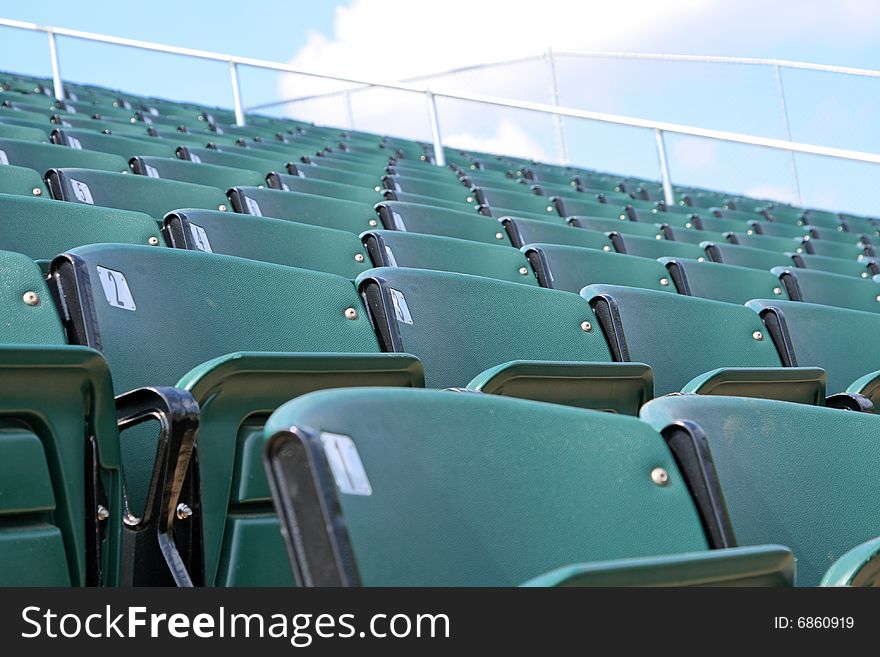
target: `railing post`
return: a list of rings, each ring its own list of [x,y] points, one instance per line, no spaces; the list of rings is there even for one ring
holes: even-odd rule
[[[559,157],[562,164],[567,165],[569,162],[565,132],[564,124],[562,116],[554,113],[553,122],[555,127],[557,151]],[[552,49],[548,47],[545,56],[547,62],[549,74],[551,103],[555,106],[559,106],[559,99],[558,82],[555,64],[555,60]]]
[[[244,126],[246,122],[242,103],[239,79],[237,65],[237,61],[229,60],[230,72],[230,77],[232,89],[235,118],[236,126]]]
[[[792,141],[791,131],[781,71],[779,64],[773,65],[775,79],[780,103],[780,107],[785,137],[787,141]],[[802,202],[795,156],[794,151],[788,151],[790,163],[795,199],[796,203],[800,206]]]
[[[64,90],[60,70],[60,66],[55,32],[52,30],[47,30],[50,57],[52,69],[54,94],[55,99],[59,101],[64,101]]]
[[[436,104],[435,96],[430,90],[426,90],[425,95],[428,107],[429,115],[429,119],[431,126],[433,140],[435,165],[443,168],[446,164],[440,129],[439,120]]]
[[[675,206],[675,199],[670,175],[663,131],[658,128],[654,128],[654,134],[660,168],[664,199],[667,206]]]
[[[352,104],[351,99],[351,92],[348,88],[344,92],[344,98],[347,126],[349,130],[354,130],[354,121]]]

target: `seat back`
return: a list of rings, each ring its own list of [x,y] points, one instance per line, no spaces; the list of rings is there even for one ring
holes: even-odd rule
[[[235,212],[252,215],[269,217],[352,232],[357,234],[378,226],[378,218],[370,205],[356,202],[309,194],[254,187],[236,187],[228,190],[228,197]]]
[[[219,188],[223,190],[239,185],[246,185],[257,186],[265,184],[265,176],[250,170],[188,161],[166,157],[138,156],[130,160],[131,170],[136,174]]]
[[[215,188],[170,180],[85,169],[51,169],[46,176],[53,199],[145,213],[160,222],[166,213],[181,207],[196,207],[225,210],[227,206],[223,192]]]
[[[706,258],[706,254],[700,245],[681,242],[675,242],[670,240],[645,237],[615,232],[610,236],[617,252],[645,258],[676,257],[692,259],[703,262]]]
[[[267,178],[269,186],[274,189],[322,196],[364,204],[370,207],[384,199],[383,195],[372,187],[367,188],[324,180],[304,178],[295,175],[272,172]]]
[[[443,208],[396,201],[386,201],[376,205],[376,211],[384,227],[388,230],[396,230],[464,239],[498,245],[510,246],[510,241],[502,226],[495,219],[465,212],[460,212]]]
[[[416,356],[424,363],[427,387],[463,387],[478,374],[491,367],[515,360],[590,361],[610,362],[611,356],[601,332],[595,330],[595,316],[587,304],[575,294],[523,285],[476,276],[445,272],[402,268],[376,268],[358,277],[359,290],[365,299],[385,351],[406,352]]]
[[[817,367],[825,369],[827,373],[827,385],[829,393],[838,393],[846,390],[849,385],[862,376],[879,369],[880,357],[876,336],[880,326],[880,314],[803,302],[756,299],[747,304],[750,308],[759,313],[786,366]]]
[[[522,250],[528,258],[542,286],[577,293],[585,286],[595,284],[625,285],[662,291],[676,292],[671,284],[669,275],[662,264],[655,260],[594,249],[541,243],[525,245]]]
[[[668,295],[657,291],[618,286],[592,285],[581,290],[581,295],[590,302],[599,319],[617,361],[632,361],[646,363],[654,370],[655,395],[661,395],[678,391],[697,376],[717,368],[778,367],[782,364],[771,340],[767,339],[760,318],[743,306],[681,295]]]
[[[305,585],[459,586],[463,585],[508,586],[568,563],[705,550],[708,546],[697,512],[661,436],[633,418],[490,395],[419,390],[365,389],[318,392],[293,400],[274,413],[265,429],[267,458],[289,533],[299,579]],[[538,517],[553,541],[534,540],[534,527],[524,519]],[[356,479],[344,481],[345,469],[332,455],[344,448],[346,464],[357,471]],[[661,468],[669,474],[664,486],[650,483],[651,468]],[[344,533],[329,529],[344,524]]]
[[[375,267],[401,267],[440,270],[489,277],[512,282],[533,285],[539,285],[526,257],[519,251],[506,246],[479,243],[474,241],[401,231],[368,231],[362,238]]]
[[[659,258],[666,267],[679,292],[683,294],[737,304],[743,304],[750,299],[770,297],[785,299],[789,298],[786,289],[775,275],[766,271],[707,261],[702,262],[681,258]]]
[[[234,213],[194,209],[174,210],[165,217],[163,231],[169,245],[178,248],[211,252],[335,274],[351,279],[370,268],[365,248],[355,234],[345,231],[264,217],[247,216]]]
[[[816,270],[791,267],[779,267],[772,270],[773,274],[779,277],[791,299],[809,303],[827,305],[869,312],[880,312],[880,286],[875,281]]]
[[[39,197],[48,198],[49,194],[42,177],[39,172],[30,168],[3,164],[0,168],[0,194],[11,194],[28,197]]]
[[[847,550],[880,534],[880,510],[869,502],[880,495],[880,480],[875,476],[880,463],[880,418],[872,414],[848,412],[829,408],[765,400],[693,395],[655,399],[642,408],[641,417],[659,431],[668,427],[681,435],[670,442],[672,446],[679,439],[692,465],[688,470],[716,473],[739,545],[752,545],[780,541],[792,549],[797,559],[797,584],[816,586],[827,568]],[[709,449],[692,450],[686,445],[701,442]],[[819,471],[823,484],[816,485]]]
[[[53,143],[74,148],[113,154],[123,157],[126,161],[136,155],[148,155],[171,158],[175,156],[176,145],[172,142],[155,138],[151,140],[105,134],[92,130],[60,129],[56,128],[52,131],[51,138]]]
[[[76,167],[117,172],[127,171],[127,160],[116,155],[24,140],[12,139],[0,139],[0,163],[13,165],[33,169],[42,174],[51,168]]]
[[[756,269],[769,270],[777,266],[786,266],[792,263],[791,255],[746,246],[715,242],[710,242],[705,245],[705,251],[711,261]]]
[[[504,227],[513,245],[519,248],[531,243],[546,243],[597,249],[608,251],[614,250],[610,238],[597,230],[574,228],[576,227],[549,221],[526,219],[515,217],[503,217],[499,220]]]

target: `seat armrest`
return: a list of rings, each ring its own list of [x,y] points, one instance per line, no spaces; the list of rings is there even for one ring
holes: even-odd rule
[[[812,405],[824,405],[826,394],[826,372],[819,368],[805,367],[777,368],[721,368],[709,371],[694,378],[682,388],[682,392],[709,395],[717,395],[760,398],[801,403]]]
[[[505,363],[481,372],[467,385],[468,389],[494,394],[521,398],[637,416],[640,406],[653,397],[653,376],[650,367],[641,363],[624,363],[541,361],[518,360]]]
[[[876,587],[880,586],[880,536],[861,544],[851,549],[835,561],[825,574],[819,585],[823,586],[863,586]]]
[[[569,565],[534,578],[521,585],[528,587],[634,586],[752,586],[789,587],[795,584],[795,558],[788,548],[774,545],[721,549],[701,552]]]

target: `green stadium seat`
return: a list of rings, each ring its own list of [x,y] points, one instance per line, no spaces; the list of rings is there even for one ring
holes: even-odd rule
[[[849,244],[831,240],[813,239],[808,235],[803,241],[804,248],[807,253],[828,257],[833,257],[847,259],[854,259],[861,255],[873,256],[874,252],[870,243],[866,241],[857,240]]]
[[[702,261],[706,259],[706,254],[701,246],[684,242],[676,242],[664,239],[657,239],[614,232],[610,236],[613,244],[617,252],[646,258],[673,257],[687,258]]]
[[[533,285],[539,285],[526,257],[516,249],[493,244],[484,244],[476,241],[411,232],[379,230],[366,232],[361,237],[375,267],[401,267],[440,270],[488,277],[511,282]]]
[[[663,257],[659,259],[665,266],[678,291],[682,294],[731,303],[742,304],[754,298],[774,298],[789,299],[786,289],[775,275],[767,271],[707,261],[699,262],[695,260]]]
[[[326,387],[360,385],[421,385],[420,364],[409,355],[379,353],[379,344],[352,282],[333,275],[228,256],[186,250],[114,245],[94,245],[71,250],[53,260],[51,275],[68,316],[64,323],[71,342],[99,348],[109,363],[116,389],[129,389],[145,383],[174,385],[190,392],[200,404],[200,428],[196,477],[202,489],[198,520],[202,530],[205,585],[285,585],[293,582],[286,558],[257,454],[262,419],[281,403],[304,392]],[[148,433],[138,441],[122,443],[122,458],[129,487],[137,495],[140,483],[150,474],[143,468],[153,447]],[[167,335],[169,313],[174,313],[174,339]]]
[[[0,410],[3,419],[0,437],[4,457],[0,466],[0,517],[4,526],[0,536],[0,586],[78,586],[192,583],[169,526],[179,500],[172,487],[182,485],[178,472],[185,472],[197,422],[195,405],[185,392],[154,388],[135,391],[114,399],[109,369],[102,356],[91,348],[65,345],[65,330],[53,304],[50,292],[37,265],[26,255],[0,251],[0,343],[0,381],[4,390]],[[156,458],[158,465],[149,484],[155,494],[150,515],[126,524],[119,432],[141,421],[148,414],[166,423]],[[131,542],[121,541],[124,528],[132,527]],[[39,201],[48,208],[53,204]]]
[[[366,252],[356,235],[350,232],[271,218],[246,216],[233,213],[195,209],[180,209],[170,213],[164,218],[163,232],[169,245],[178,248],[218,253],[289,266],[330,273],[352,279],[370,267]]]
[[[727,233],[726,236],[728,241],[734,244],[780,253],[803,253],[807,252],[806,248],[803,244],[802,240],[793,238],[779,237],[757,234],[735,233]]]
[[[706,242],[704,248],[709,260],[716,262],[755,269],[769,270],[777,266],[787,266],[791,264],[793,259],[791,254],[780,253],[751,247],[720,242]]]
[[[825,572],[853,547],[873,539],[880,533],[880,515],[870,501],[880,494],[876,472],[880,463],[876,438],[880,433],[880,419],[875,415],[766,400],[744,400],[728,397],[682,396],[657,399],[642,408],[641,418],[663,433],[671,449],[678,454],[680,466],[692,485],[722,493],[726,510],[721,521],[731,527],[740,545],[760,545],[780,540],[791,548],[797,559],[797,585],[818,586]]]
[[[725,235],[719,232],[698,229],[678,228],[667,224],[662,226],[662,232],[666,239],[686,243],[698,245],[707,241],[725,241]],[[626,232],[622,230],[618,232]]]
[[[586,217],[605,218],[638,221],[640,216],[632,206],[573,199],[569,197],[551,197],[557,214],[563,217],[581,216]]]
[[[101,242],[110,242],[156,246],[164,243],[157,225],[152,218],[144,214],[120,210],[10,195],[0,194],[0,243],[4,250],[23,254],[35,260],[47,260],[72,247]]]
[[[413,194],[391,190],[385,190],[383,193],[384,198],[391,200],[409,204],[416,204],[461,212],[472,213],[476,212],[480,207],[478,204],[471,205],[463,201],[459,201],[442,198]]]
[[[373,188],[366,188],[323,180],[305,178],[289,174],[284,174],[273,172],[267,176],[268,186],[273,189],[323,196],[360,203],[371,207],[384,199],[384,195]]]
[[[640,404],[651,396],[648,367],[640,364],[630,369],[611,362],[611,354],[590,307],[576,294],[457,273],[395,267],[370,270],[357,279],[384,351],[413,353],[424,363],[427,386],[437,388],[462,387],[562,403],[635,414]]]
[[[42,141],[47,141],[46,131],[39,128],[19,125],[14,125],[6,123],[0,119],[0,138],[5,139],[16,139],[39,142]]]
[[[534,220],[515,217],[503,217],[499,220],[504,227],[513,245],[519,248],[532,243],[542,243],[559,244],[587,248],[600,249],[607,252],[613,250],[610,238],[602,232],[585,228],[577,228],[560,223],[558,224],[543,220]]]
[[[606,233],[616,232],[631,235],[646,237],[653,239],[666,239],[666,234],[661,225],[653,223],[615,219],[573,216],[567,219],[568,223],[573,226]]]
[[[456,201],[462,201],[470,205],[479,204],[476,193],[463,185],[456,183],[454,177],[450,175],[450,183],[413,178],[409,178],[398,175],[386,175],[382,180],[384,187],[395,192],[401,192]]]
[[[127,160],[136,155],[148,155],[171,158],[175,156],[176,144],[153,138],[149,140],[102,134],[91,130],[57,129],[52,130],[51,138],[53,143],[76,149],[81,149],[117,155]]]
[[[266,184],[265,177],[261,174],[251,170],[214,165],[169,158],[145,156],[135,156],[130,161],[130,168],[135,174],[158,178],[173,180],[218,188],[224,190],[236,186],[258,186]]]
[[[809,269],[815,269],[823,271],[866,279],[880,272],[880,264],[873,258],[862,256],[852,259],[844,259],[804,253],[793,255],[792,260],[797,267]]]
[[[377,190],[382,190],[381,176],[357,172],[291,162],[287,167],[287,173],[310,179],[324,180]]]
[[[315,195],[286,191],[243,186],[233,188],[228,191],[228,198],[235,212],[258,216],[266,216],[274,218],[349,231],[358,234],[366,230],[378,227],[379,221],[373,208],[367,204]]]
[[[867,390],[875,390],[871,380],[880,380],[877,364],[878,356],[876,333],[880,326],[880,315],[874,312],[867,312],[805,302],[756,299],[746,305],[760,314],[785,366],[822,367],[827,373],[827,387],[833,395],[845,392],[863,394]],[[873,372],[872,376],[855,387],[851,384]],[[875,404],[880,402],[880,397],[869,393],[868,398]]]
[[[52,169],[45,175],[53,199],[145,213],[160,222],[167,212],[184,207],[201,207],[207,209],[225,209],[227,205],[223,192],[215,188],[169,180],[157,179],[146,176],[129,175],[88,169],[67,168],[63,169]]]
[[[672,292],[676,291],[664,266],[655,260],[589,248],[540,243],[527,245],[521,248],[534,269],[538,280],[542,286],[577,293],[585,286],[593,284],[603,284],[620,285]]]
[[[488,206],[493,209],[500,208],[519,210],[536,214],[555,214],[556,210],[550,197],[546,197],[525,191],[518,191],[514,186],[512,192],[506,189],[483,187],[473,188],[478,204]]]
[[[869,312],[880,312],[880,286],[875,281],[821,271],[792,267],[778,267],[771,270],[774,275],[778,276],[792,300],[833,306]],[[752,298],[766,298],[767,295],[756,295]]]
[[[657,568],[664,563],[677,563],[682,585],[715,579],[738,558],[748,560],[730,580],[754,584],[791,585],[794,565],[785,547],[709,550],[730,543],[700,521],[705,512],[693,500],[661,435],[632,418],[490,395],[455,394],[443,391],[367,389],[325,391],[308,395],[284,405],[273,414],[265,428],[265,461],[298,581],[305,586],[504,586],[520,584],[567,564],[588,562],[607,569],[605,584],[648,583],[640,556]],[[537,539],[530,517],[538,518],[551,540]],[[651,468],[667,474],[662,485],[651,483]],[[345,526],[346,532],[333,531],[335,523]],[[630,568],[616,560],[631,558]]]
[[[118,172],[127,171],[128,167],[125,159],[115,155],[91,151],[82,150],[58,145],[13,139],[0,139],[0,164],[8,164],[33,169],[41,173],[53,168],[75,167]]]
[[[255,156],[249,154],[208,148],[188,147],[181,146],[176,151],[179,159],[195,162],[251,170],[264,176],[274,170],[282,170],[286,163],[283,157],[275,159]]]
[[[498,245],[510,246],[509,238],[500,223],[494,219],[464,212],[458,212],[442,208],[395,201],[384,201],[375,207],[384,229],[404,231],[464,239]]]
[[[699,215],[697,223],[702,230],[711,231],[718,233],[735,232],[742,232],[746,233],[752,229],[748,221],[741,219],[734,219],[722,217],[718,217],[709,213],[704,213]],[[789,227],[796,230],[798,227]],[[803,234],[804,229],[801,229]]]
[[[670,295],[652,290],[610,285],[593,285],[584,288],[580,294],[589,301],[608,339],[615,360],[622,362],[635,361],[647,363],[654,372],[655,394],[661,395],[679,391],[721,394],[820,403],[824,397],[824,374],[813,367],[787,373],[771,340],[765,336],[765,329],[759,318],[743,306],[683,295]]]
[[[48,190],[39,172],[29,168],[10,165],[0,165],[0,193],[48,198]]]

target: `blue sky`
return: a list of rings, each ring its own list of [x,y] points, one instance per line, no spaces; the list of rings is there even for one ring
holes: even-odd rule
[[[327,72],[390,79],[444,70],[457,66],[542,52],[545,47],[775,57],[880,69],[880,5],[866,0],[777,0],[655,0],[504,2],[500,0],[425,2],[413,0],[351,0],[339,3],[265,0],[257,5],[223,0],[199,4],[153,0],[148,3],[46,1],[2,8],[0,16],[278,61]],[[778,137],[783,134],[774,78],[768,69],[699,64],[645,63],[561,57],[557,64],[562,105]],[[224,65],[67,40],[60,41],[63,74],[70,79],[154,95],[229,106],[228,73]],[[880,153],[880,81],[788,70],[784,77],[794,140]],[[674,181],[780,198],[791,198],[791,177],[787,154],[691,138],[667,138]],[[551,121],[545,117],[443,100],[439,103],[444,136],[450,143],[553,160],[557,155]],[[570,159],[575,164],[635,175],[658,176],[651,133],[567,119],[566,126]],[[797,161],[804,204],[880,215],[880,206],[874,199],[880,167],[798,155]],[[429,135],[423,99],[373,90],[353,95],[355,127],[427,139]],[[549,101],[545,63],[534,62],[432,80],[434,87]],[[241,77],[246,106],[333,88],[299,77],[244,69]],[[44,37],[0,28],[2,69],[45,75],[50,72]],[[338,97],[287,106],[290,114],[324,123],[344,125],[347,117]]]

